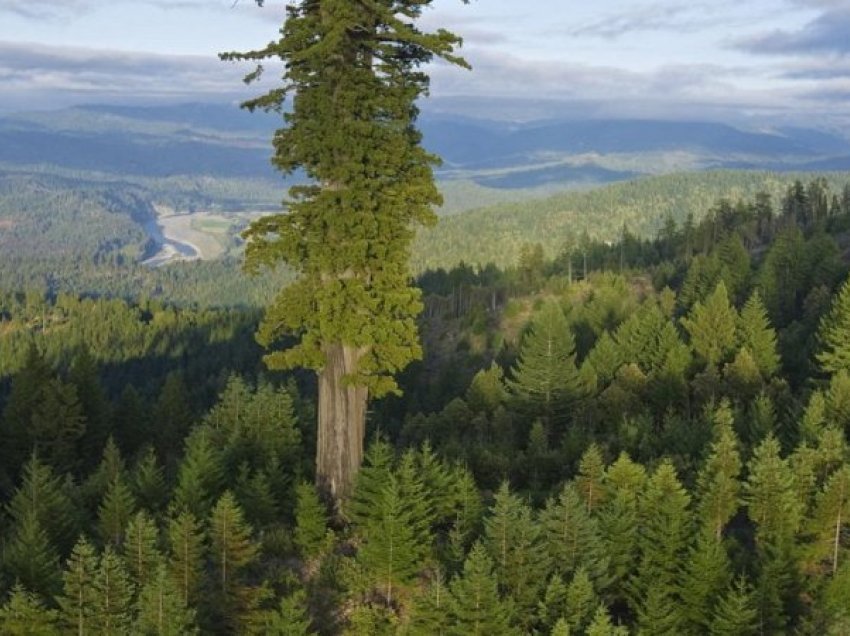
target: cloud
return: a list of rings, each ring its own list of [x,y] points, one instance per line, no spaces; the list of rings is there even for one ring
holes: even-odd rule
[[[593,21],[568,29],[567,34],[577,37],[596,37],[614,39],[630,34],[640,32],[675,31],[679,33],[699,31],[721,23],[728,24],[728,18],[719,9],[718,4],[729,4],[716,2],[709,4],[696,2],[674,5],[668,2],[644,5],[622,10]]]
[[[0,0],[0,13],[10,13],[27,18],[36,20],[49,19],[56,19],[62,17],[76,15],[90,10],[100,5],[105,4],[105,0]]]
[[[740,40],[736,43],[736,47],[744,51],[757,54],[784,55],[802,54],[807,55],[835,54],[842,55],[850,54],[850,7],[845,3],[821,1],[814,4],[827,8],[819,15],[797,31],[777,30]]]
[[[196,101],[213,98],[242,98],[261,91],[262,87],[244,88],[241,79],[247,68],[224,63],[212,56],[183,56],[125,52],[67,47],[46,47],[42,45],[0,42],[0,76],[4,86],[0,106],[9,109],[9,104],[44,102],[63,105],[82,101],[110,101],[188,99]]]

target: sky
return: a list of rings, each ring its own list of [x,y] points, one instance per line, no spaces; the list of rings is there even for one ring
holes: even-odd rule
[[[470,115],[523,119],[542,117],[637,117],[741,121],[753,126],[774,124],[815,125],[850,132],[850,0],[470,0],[435,0],[420,21],[423,29],[447,28],[464,37],[463,54],[473,66],[471,73],[436,63],[432,68],[432,98],[424,108]],[[252,0],[0,0],[0,111],[56,108],[81,103],[134,103],[238,100],[273,86],[274,74],[257,87],[245,88],[239,80],[249,68],[217,61],[218,51],[254,49],[275,38],[284,15],[284,0],[267,0],[262,8]]]

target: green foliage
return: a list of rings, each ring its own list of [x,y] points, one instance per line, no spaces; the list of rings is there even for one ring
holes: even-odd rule
[[[94,549],[89,542],[81,538],[74,547],[63,574],[63,593],[58,599],[61,625],[70,633],[87,633],[94,629],[96,619],[95,617],[96,595],[95,580],[98,575],[98,560]]]
[[[0,609],[0,635],[5,636],[26,636],[30,635],[45,636],[55,636],[60,633],[57,624],[58,614],[56,610],[46,608],[38,596],[26,590],[19,582],[14,587],[6,602]]]
[[[744,579],[740,578],[728,588],[712,611],[713,616],[709,633],[713,636],[751,636],[759,633],[758,614],[754,604],[752,591]]]
[[[493,573],[493,563],[486,551],[481,545],[475,544],[464,564],[463,573],[451,582],[452,604],[452,621],[447,633],[454,635],[498,636],[520,633],[511,626],[512,607],[501,599],[498,591],[496,578]]]
[[[326,508],[320,500],[317,492],[314,486],[303,481],[296,488],[295,522],[294,541],[304,559],[313,559],[320,555],[328,546],[328,517]]]
[[[135,587],[140,590],[146,586],[157,575],[157,571],[162,563],[162,557],[159,551],[159,534],[155,523],[145,511],[139,511],[132,518],[128,524],[124,535],[123,554],[131,580]]]
[[[730,306],[726,287],[721,281],[705,301],[696,303],[687,317],[682,320],[682,324],[689,334],[692,346],[696,354],[702,358],[710,368],[714,368],[725,360],[734,348],[736,343],[736,329],[738,322],[738,317],[734,307]]]
[[[829,312],[823,319],[818,334],[822,350],[817,354],[817,359],[823,372],[834,374],[840,371],[850,371],[850,349],[847,344],[850,340],[850,280],[843,284]]]
[[[138,616],[133,626],[134,633],[162,636],[189,636],[199,633],[195,623],[195,612],[182,602],[180,593],[163,564],[159,564],[140,588],[138,600]]]
[[[203,526],[191,513],[183,511],[169,522],[168,533],[168,542],[170,549],[168,568],[170,576],[184,605],[191,605],[195,602],[202,580],[205,559],[207,551]]]
[[[430,168],[437,160],[419,146],[421,135],[414,127],[417,111],[413,101],[427,92],[428,77],[416,68],[435,57],[465,65],[453,52],[461,40],[443,29],[431,34],[422,32],[412,23],[429,3],[406,1],[399,7],[375,3],[356,5],[338,3],[322,13],[311,2],[291,6],[279,40],[256,52],[225,54],[224,59],[260,61],[273,57],[287,61],[284,86],[246,103],[247,108],[279,109],[289,92],[298,93],[292,111],[285,115],[286,126],[275,134],[275,165],[287,174],[301,167],[313,184],[293,187],[287,213],[265,217],[253,223],[245,235],[249,242],[246,252],[248,269],[283,261],[299,273],[299,279],[281,292],[267,313],[258,337],[267,346],[284,334],[294,334],[300,341],[288,350],[271,354],[266,359],[272,367],[324,367],[326,346],[343,344],[362,352],[351,378],[377,395],[396,388],[391,375],[421,355],[414,318],[421,308],[419,293],[408,285],[407,261],[413,236],[411,225],[434,222],[431,206],[441,202]],[[405,12],[405,21],[395,15],[400,9]]]
[[[517,364],[512,371],[508,386],[529,417],[540,417],[550,425],[562,425],[569,420],[571,405],[584,394],[584,386],[575,362],[575,342],[568,323],[558,303],[549,301],[534,319],[529,331],[523,340]]]

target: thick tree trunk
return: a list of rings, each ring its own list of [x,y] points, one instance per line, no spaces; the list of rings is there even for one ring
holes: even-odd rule
[[[353,347],[336,344],[325,348],[326,364],[319,374],[318,400],[317,485],[331,499],[338,511],[340,501],[351,492],[355,476],[362,462],[365,431],[365,424],[368,390],[364,387],[344,383],[343,378],[354,371],[364,352]]]

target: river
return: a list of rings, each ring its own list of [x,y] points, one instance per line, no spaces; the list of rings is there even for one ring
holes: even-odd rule
[[[200,258],[200,251],[192,244],[169,235],[167,227],[157,218],[146,221],[142,226],[150,238],[156,243],[157,251],[142,261],[143,266],[158,267],[174,261],[183,260],[194,260]]]

